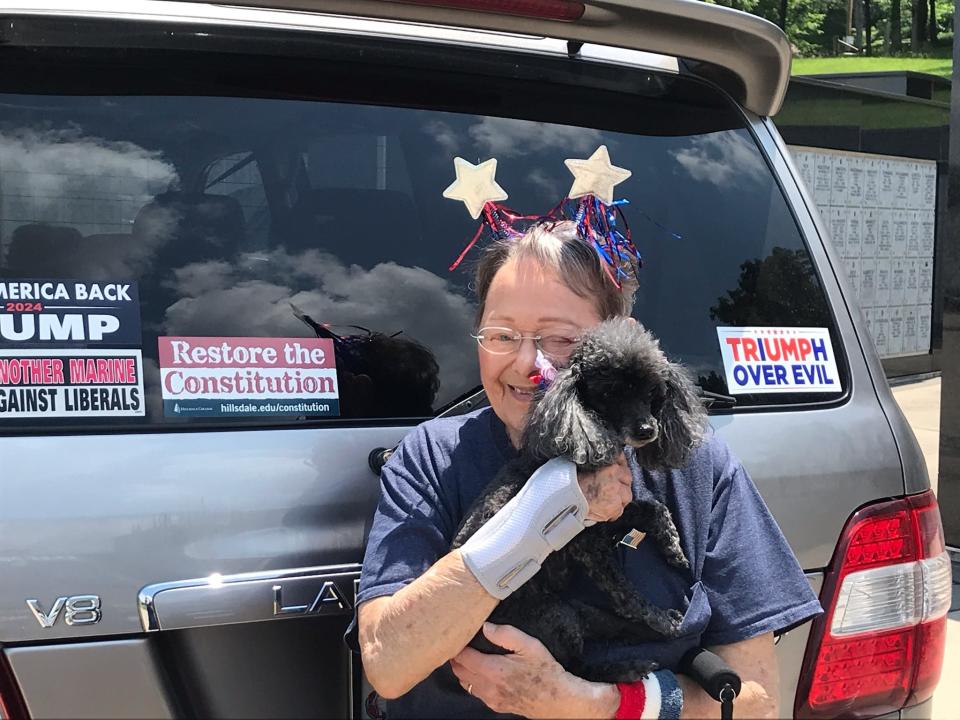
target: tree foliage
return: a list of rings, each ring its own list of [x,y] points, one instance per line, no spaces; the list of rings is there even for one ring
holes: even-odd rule
[[[866,54],[866,37],[872,39],[869,54],[890,54],[909,49],[921,53],[929,50],[932,43],[949,41],[952,37],[954,0],[853,0],[851,27],[848,27],[849,0],[785,0],[727,0],[705,0],[758,15],[784,28],[782,13],[784,4],[787,9],[785,31],[797,53],[802,56],[830,55],[835,53],[835,39],[851,34]]]

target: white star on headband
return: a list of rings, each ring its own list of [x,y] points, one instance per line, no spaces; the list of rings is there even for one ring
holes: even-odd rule
[[[497,164],[497,160],[492,158],[478,165],[474,165],[460,157],[454,157],[456,180],[444,190],[443,194],[445,198],[463,201],[473,219],[478,219],[486,202],[504,201],[508,196],[502,187],[497,184],[494,178]]]
[[[568,197],[572,199],[592,194],[609,206],[613,201],[614,186],[628,179],[633,174],[629,170],[612,165],[606,145],[602,145],[587,159],[567,159],[563,161],[575,178]]]

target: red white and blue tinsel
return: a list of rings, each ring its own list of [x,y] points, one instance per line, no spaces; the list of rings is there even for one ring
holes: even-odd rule
[[[453,158],[456,180],[443,191],[443,197],[463,202],[472,217],[481,221],[472,238],[450,267],[451,271],[458,267],[466,255],[485,233],[495,240],[517,239],[533,224],[567,221],[574,221],[579,237],[596,251],[609,278],[620,289],[624,280],[636,277],[638,271],[643,265],[643,259],[634,241],[621,208],[630,202],[625,199],[615,199],[614,188],[632,175],[631,170],[612,164],[607,145],[602,144],[587,158],[568,158],[563,161],[573,176],[573,183],[566,197],[544,215],[523,215],[502,204],[509,194],[496,182],[497,159],[493,158],[474,164],[459,156]],[[681,236],[668,230],[643,212],[645,219],[677,239]]]
[[[484,204],[480,219],[480,224],[472,238],[449,268],[450,272],[458,267],[469,252],[485,233],[493,239],[516,239],[522,236],[527,228],[534,224],[556,221],[571,220],[576,223],[580,237],[592,246],[601,258],[604,269],[611,281],[619,288],[625,280],[631,279],[629,269],[635,274],[643,265],[643,258],[634,241],[622,208],[631,203],[625,199],[618,199],[607,205],[594,195],[590,194],[576,199],[566,198],[544,215],[527,215],[521,214],[500,203],[488,202]],[[647,220],[676,239],[680,239],[680,235],[667,229],[643,213]]]

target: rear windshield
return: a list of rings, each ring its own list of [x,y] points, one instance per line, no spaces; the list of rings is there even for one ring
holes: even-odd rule
[[[258,425],[416,419],[431,416],[478,388],[477,347],[470,335],[475,309],[470,272],[476,251],[453,273],[447,269],[477,228],[461,204],[441,197],[453,177],[453,157],[498,160],[497,181],[509,191],[509,205],[526,213],[545,212],[567,193],[572,180],[563,159],[583,158],[605,143],[614,162],[634,173],[616,189],[644,260],[634,315],[660,337],[666,352],[688,366],[706,391],[728,394],[717,326],[825,327],[840,350],[823,289],[782,193],[738,112],[717,91],[691,78],[538,60],[524,71],[502,54],[464,55],[426,76],[413,50],[397,47],[375,82],[369,53],[314,53],[309,66],[289,59],[190,52],[128,56],[129,73],[107,67],[98,50],[70,57],[49,49],[8,77],[0,113],[0,418],[8,430],[88,426],[124,428],[173,427],[191,423]],[[798,393],[737,394],[737,409],[821,402],[836,396]],[[350,74],[349,63],[362,55],[365,63]]]

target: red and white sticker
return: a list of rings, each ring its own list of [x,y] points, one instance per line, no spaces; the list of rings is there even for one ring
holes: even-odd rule
[[[328,339],[309,338],[197,337],[159,337],[158,344],[164,414],[169,417],[276,416],[338,416],[339,400],[333,341]]]
[[[797,392],[810,393],[837,393],[842,391],[834,352],[827,328],[778,327],[718,327],[717,331],[723,360],[728,391],[732,395],[745,394]]]
[[[74,418],[141,417],[145,415],[141,351],[129,349],[104,350],[96,349],[4,349],[0,350],[0,420],[32,418]]]

